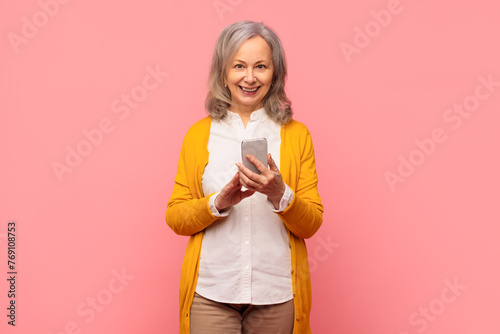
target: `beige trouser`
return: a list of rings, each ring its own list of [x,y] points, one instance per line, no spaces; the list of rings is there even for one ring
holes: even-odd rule
[[[289,301],[279,304],[265,305],[239,304],[231,304],[221,303],[207,299],[196,293],[195,294],[191,309],[191,316],[190,320],[191,334],[253,334],[291,334],[293,330],[294,316],[294,304],[293,299]]]

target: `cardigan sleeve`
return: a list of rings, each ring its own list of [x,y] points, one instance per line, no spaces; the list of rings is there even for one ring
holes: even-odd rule
[[[290,168],[295,171],[289,178],[289,182],[295,185],[291,188],[295,191],[295,195],[289,206],[282,212],[278,214],[288,229],[297,237],[304,239],[312,237],[322,224],[323,206],[318,191],[317,185],[318,181],[316,171],[314,150],[310,133],[305,126],[302,126],[302,136],[296,136],[300,138],[298,145],[293,145],[294,156],[293,163],[298,165]]]
[[[175,233],[188,236],[195,234],[201,231],[219,218],[214,216],[209,207],[209,199],[211,195],[204,196],[198,184],[197,175],[202,162],[203,150],[199,148],[200,142],[199,134],[196,127],[192,127],[186,136],[182,145],[174,187],[171,197],[167,205],[166,218],[166,222]]]
[[[210,210],[208,204],[209,196],[199,199],[193,198],[187,186],[175,182],[174,189],[171,198],[167,206],[166,220],[171,229],[177,234],[188,236],[195,234],[203,230],[218,218],[213,215]]]

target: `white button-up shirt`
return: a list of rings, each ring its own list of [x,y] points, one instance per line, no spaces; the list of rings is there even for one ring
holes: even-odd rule
[[[253,112],[245,128],[239,115],[228,111],[227,117],[220,121],[212,121],[208,143],[209,161],[205,168],[202,180],[202,186],[205,196],[216,192],[210,197],[209,206],[215,216],[223,217],[206,228],[202,244],[199,271],[196,292],[208,299],[226,303],[263,305],[280,303],[293,299],[291,271],[291,259],[288,235],[284,224],[275,212],[283,211],[291,202],[294,195],[292,190],[287,186],[280,203],[280,207],[277,211],[266,196],[257,192],[221,214],[215,207],[214,200],[218,193],[231,179],[237,171],[236,162],[241,162],[241,140],[266,137],[268,144],[268,149],[279,169],[280,163],[280,125],[270,119],[263,108]]]

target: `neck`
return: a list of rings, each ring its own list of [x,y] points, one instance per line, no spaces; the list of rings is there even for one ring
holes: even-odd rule
[[[261,108],[262,107],[253,108],[255,107],[251,107],[243,109],[239,108],[236,110],[229,110],[239,115],[242,121],[245,128],[247,124],[250,119],[252,113],[257,110]]]
[[[243,113],[236,111],[228,110],[238,115],[240,118],[245,128],[246,128],[247,124],[249,121],[251,117],[251,113]]]

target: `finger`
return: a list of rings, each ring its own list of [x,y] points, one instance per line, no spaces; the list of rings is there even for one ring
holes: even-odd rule
[[[256,183],[254,182],[250,179],[243,173],[241,173],[240,176],[239,181],[242,186],[248,189],[255,191],[255,189]]]
[[[241,163],[236,163],[237,168],[238,167],[240,174],[240,175],[242,174],[253,180],[257,180],[260,176],[259,174],[255,173],[251,170]],[[241,176],[240,179],[241,181]]]
[[[279,170],[275,162],[270,153],[268,155],[268,161],[269,169],[274,172],[279,172]]]
[[[247,154],[246,157],[251,163],[255,165],[258,170],[263,174],[267,171],[268,171],[268,168],[254,156],[250,154]]]
[[[229,183],[230,183],[237,186],[239,182],[239,172],[236,172],[232,179],[231,179]]]
[[[233,193],[241,188],[241,186],[239,182],[239,173],[235,173],[235,174],[231,180],[221,189],[221,195],[226,196],[227,196]]]
[[[262,188],[262,184],[260,183],[260,179],[258,180],[253,180],[246,175],[242,173],[241,173],[239,181],[241,185],[242,185],[246,188],[254,191],[261,192]],[[262,177],[260,175],[254,174],[258,177]]]

